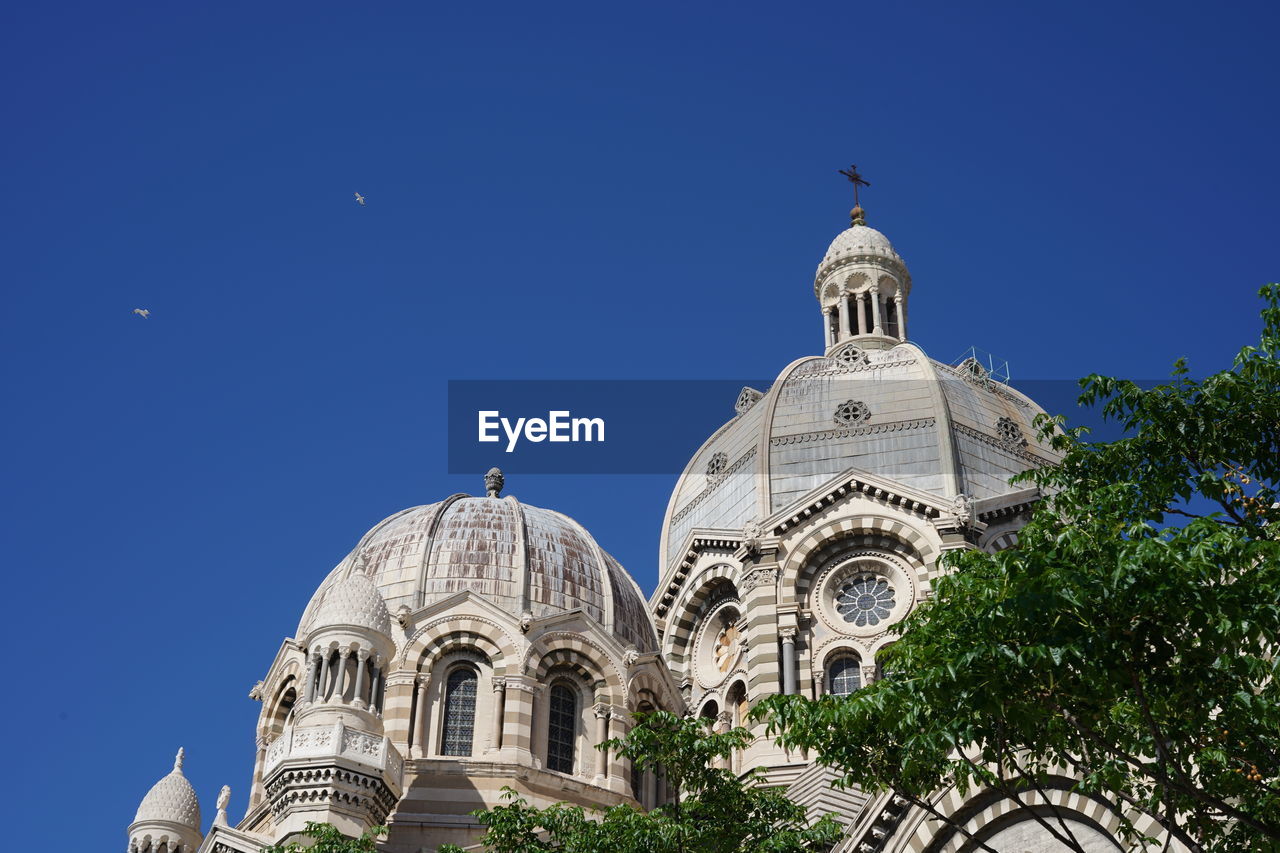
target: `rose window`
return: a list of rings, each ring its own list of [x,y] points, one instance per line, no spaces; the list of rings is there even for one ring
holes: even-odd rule
[[[835,597],[835,608],[845,621],[851,623],[856,627],[873,626],[888,618],[895,604],[895,591],[884,578],[868,575],[862,575],[850,579],[841,586]]]
[[[834,416],[834,421],[840,425],[849,425],[866,421],[870,416],[870,411],[864,402],[849,400],[837,407]]]
[[[1001,440],[1008,445],[1020,446],[1026,443],[1020,428],[1013,420],[1007,417],[1001,417],[997,424],[997,432]]]
[[[728,457],[724,452],[716,452],[708,462],[706,468],[706,472],[707,476],[712,477],[716,476],[723,472],[727,467]]]

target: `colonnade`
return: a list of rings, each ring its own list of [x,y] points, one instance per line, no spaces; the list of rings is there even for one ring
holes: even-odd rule
[[[309,704],[316,702],[347,702],[356,708],[381,714],[383,705],[384,663],[382,656],[368,648],[354,645],[338,648],[315,648],[310,652],[303,702]],[[348,662],[353,656],[357,660],[353,668]],[[351,694],[350,701],[344,698],[349,689]]]
[[[827,348],[855,336],[869,334],[906,340],[905,303],[903,293],[882,297],[878,286],[873,286],[867,290],[855,293],[841,292],[837,304],[824,309],[824,328]]]

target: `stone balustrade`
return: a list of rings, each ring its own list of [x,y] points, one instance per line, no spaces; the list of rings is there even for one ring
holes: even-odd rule
[[[403,771],[403,759],[387,737],[372,734],[348,727],[341,721],[328,725],[295,727],[288,729],[270,744],[265,757],[264,773],[269,774],[285,760],[330,757],[340,757],[382,772],[399,785]]]

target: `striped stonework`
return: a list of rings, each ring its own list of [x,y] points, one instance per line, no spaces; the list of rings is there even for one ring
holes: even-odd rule
[[[891,535],[869,532],[854,532],[825,542],[822,546],[810,554],[810,558],[796,577],[793,593],[795,602],[811,608],[815,605],[809,600],[815,581],[821,577],[824,571],[834,563],[843,560],[846,554],[867,551],[897,556],[913,570],[919,584],[927,575],[927,570],[917,551],[903,540]]]
[[[704,603],[709,599],[720,600],[722,596],[737,597],[737,588],[734,582],[741,572],[739,567],[726,562],[719,562],[703,570],[685,584],[669,612],[668,624],[663,643],[663,650],[669,666],[682,673],[687,673],[690,653],[689,646],[698,625]]]
[[[995,553],[1014,546],[1018,541],[1018,534],[1016,530],[1007,530],[1002,532],[998,532],[993,535],[989,534],[985,540],[979,545],[980,549],[990,553]]]
[[[627,687],[626,709],[631,712],[648,705],[652,709],[659,709],[681,714],[684,702],[670,687],[667,681],[658,677],[656,673],[648,669],[638,672],[632,676]]]
[[[547,674],[553,669],[562,668],[577,672],[586,683],[597,687],[603,694],[597,696],[597,701],[607,701],[618,704],[625,704],[625,693],[619,668],[604,649],[581,634],[572,632],[553,632],[538,637],[531,646],[526,656],[524,670],[531,673],[538,684],[547,684]]]
[[[430,669],[432,662],[447,652],[458,649],[472,649],[489,660],[495,675],[505,675],[514,668],[519,658],[516,642],[499,623],[482,617],[470,615],[450,615],[417,628],[403,648],[400,658],[401,666],[420,670]]]
[[[542,688],[531,676],[507,676],[505,680],[505,710],[503,722],[503,747],[512,749],[527,759],[532,756],[532,736],[535,698]]]
[[[1043,816],[1052,823],[1059,816],[1071,824],[1094,828],[1111,837],[1118,837],[1120,819],[1112,805],[1066,789],[1074,780],[1065,779],[1060,782],[1063,787],[1048,788],[1043,795],[1032,790],[1019,795],[1026,805],[1043,810]],[[952,788],[936,806],[944,814],[964,821],[964,826],[970,833],[981,834],[984,829],[1000,823],[1007,823],[1020,808],[1018,803],[993,790],[965,797]],[[968,849],[966,836],[941,821],[928,819],[921,813],[912,815],[904,824],[910,824],[910,835],[902,836],[906,844],[902,849],[916,853],[957,853],[962,849]]]
[[[388,676],[385,689],[383,713],[384,732],[404,755],[408,755],[410,723],[416,679],[415,672],[406,670],[398,670]]]
[[[779,634],[777,607],[777,580],[780,570],[776,561],[776,551],[762,556],[761,560],[750,567],[744,577],[743,608],[746,618],[746,631],[748,648],[746,693],[749,706],[753,707],[763,697],[777,693],[780,689]],[[763,723],[752,727],[754,735],[763,736]]]
[[[861,536],[879,536],[893,543],[905,544],[913,562],[922,566],[933,567],[940,552],[929,536],[902,521],[884,517],[864,515],[833,520],[813,529],[787,551],[779,584],[781,604],[797,605],[803,600],[799,587],[800,578],[813,563],[815,554],[823,552],[834,542]],[[900,545],[895,545],[895,552],[902,551]]]

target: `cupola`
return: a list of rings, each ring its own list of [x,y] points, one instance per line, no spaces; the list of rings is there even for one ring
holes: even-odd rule
[[[910,275],[904,262],[885,235],[866,224],[866,213],[858,203],[850,212],[851,224],[832,241],[817,270],[814,288],[823,316],[824,339],[827,352],[854,340],[861,349],[884,349],[906,340],[907,299],[911,285]],[[869,185],[858,174],[854,166],[848,171],[841,171],[856,187]]]

